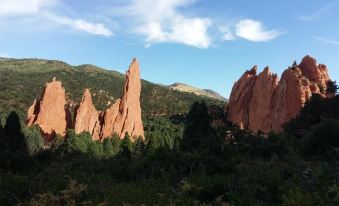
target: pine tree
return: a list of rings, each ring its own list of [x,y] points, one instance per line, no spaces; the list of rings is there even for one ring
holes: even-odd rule
[[[130,138],[130,135],[126,132],[124,139],[122,141],[120,148],[120,154],[123,156],[128,157],[130,158],[132,154],[133,150],[133,145]]]

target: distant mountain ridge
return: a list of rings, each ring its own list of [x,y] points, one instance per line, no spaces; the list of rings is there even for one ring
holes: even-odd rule
[[[222,96],[218,93],[210,89],[202,89],[198,88],[182,83],[180,83],[178,82],[168,86],[170,88],[178,91],[192,93],[196,95],[203,96],[210,98],[216,99],[222,101],[229,101],[224,97]]]

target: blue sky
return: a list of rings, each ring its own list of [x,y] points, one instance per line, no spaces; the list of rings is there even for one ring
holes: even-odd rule
[[[331,78],[339,81],[339,0],[259,0],[255,1],[247,0],[0,0],[0,56],[18,58],[40,58],[61,60],[74,65],[85,64],[93,64],[108,69],[112,69],[122,72],[126,70],[132,58],[137,57],[140,61],[142,78],[156,83],[167,84],[182,82],[201,88],[212,89],[228,97],[234,82],[248,69],[255,65],[259,66],[260,70],[267,66],[280,75],[295,60],[300,61],[302,57],[308,54],[317,58],[318,62],[326,64],[330,71]]]

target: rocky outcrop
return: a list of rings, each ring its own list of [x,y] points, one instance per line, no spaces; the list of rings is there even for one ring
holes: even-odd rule
[[[67,117],[65,107],[66,100],[65,99],[65,91],[63,87],[61,82],[53,78],[53,80],[51,83],[47,83],[45,87],[42,95],[40,100],[35,100],[32,106],[28,109],[27,118],[27,123],[28,127],[35,125],[39,125],[43,134],[48,142],[54,134],[58,134],[64,136],[66,132],[67,123],[66,118]]]
[[[108,109],[107,109],[103,115],[103,124],[101,134],[101,138],[105,138],[112,135],[115,131],[122,139],[127,132],[131,137],[137,137],[139,136],[144,137],[144,131],[141,116],[140,96],[141,90],[141,85],[140,76],[139,65],[136,59],[133,59],[128,71],[126,73],[126,77],[123,94],[121,98],[116,102]]]
[[[317,64],[315,59],[309,56],[305,56],[299,66],[295,65],[284,71],[280,82],[276,74],[272,74],[269,70],[269,68],[265,68],[259,75],[256,75],[256,67],[250,71],[246,71],[242,77],[237,81],[233,87],[230,99],[228,120],[232,122],[240,127],[249,129],[255,133],[259,132],[268,133],[272,131],[278,133],[283,132],[283,125],[291,119],[296,117],[300,110],[311,97],[313,92],[325,96],[324,91],[326,91],[327,82],[330,80],[326,66],[321,64]]]
[[[274,92],[278,85],[279,80],[276,74],[271,73],[268,67],[266,67],[263,72],[260,73],[256,79],[255,83],[251,91],[252,94],[249,102],[248,117],[248,128],[255,132],[261,131],[265,133],[270,132],[269,128],[270,128],[272,116],[271,110],[273,103],[273,96]]]
[[[113,135],[114,133],[118,134],[120,138],[124,138],[126,133],[135,138],[140,136],[144,138],[144,132],[141,114],[140,93],[141,95],[141,85],[139,65],[136,59],[133,60],[126,74],[126,77],[123,94],[112,106],[102,113],[97,111],[93,103],[89,89],[85,89],[82,99],[79,105],[75,110],[75,116],[74,129],[77,134],[84,132],[89,132],[92,136],[93,140],[102,140]],[[74,101],[68,100],[66,104],[65,93],[60,81],[56,81],[54,77],[52,82],[47,84],[40,101],[35,100],[32,106],[28,109],[27,116],[27,126],[35,125],[39,125],[45,137],[51,139],[56,134],[64,136],[67,128],[74,128],[70,122],[72,118],[69,111],[74,107]]]
[[[275,91],[273,98],[273,102],[274,101],[272,106],[273,110],[269,109],[273,116],[271,120],[272,124],[270,130],[280,134],[283,130],[282,126],[290,120],[298,115],[300,110],[311,97],[312,95],[311,87],[311,83],[303,74],[299,68],[291,68],[284,71],[281,79],[278,86]]]
[[[79,134],[83,132],[89,132],[92,136],[93,140],[100,140],[100,131],[101,127],[99,119],[99,114],[100,114],[96,109],[92,101],[92,98],[89,90],[85,89],[81,102],[79,106],[76,110],[75,124],[74,128],[76,133]]]
[[[249,123],[249,121],[248,110],[252,94],[252,89],[256,81],[257,65],[250,70],[251,71],[246,71],[242,76],[234,85],[232,89],[230,101],[229,99],[229,120],[230,120],[238,124],[238,125],[241,129],[246,128],[248,127]]]

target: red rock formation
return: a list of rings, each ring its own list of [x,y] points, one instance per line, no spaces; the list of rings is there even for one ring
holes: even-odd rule
[[[271,73],[267,67],[258,77],[255,68],[248,72],[247,70],[244,75],[234,85],[231,93],[229,105],[229,113],[228,120],[242,128],[247,128],[251,130],[255,133],[259,131],[266,133],[272,131],[278,133],[283,131],[282,126],[291,119],[296,117],[300,110],[311,97],[313,93],[320,93],[326,90],[326,85],[329,78],[328,72],[325,65],[317,65],[316,60],[309,56],[305,56],[299,66],[285,70],[279,82],[277,75]]]
[[[318,65],[316,59],[313,58],[309,56],[305,56],[302,60],[298,67],[299,67],[303,75],[308,78],[308,79],[311,83],[315,84],[323,89],[325,89],[327,85],[327,83],[330,79],[328,73],[328,71],[325,65],[321,64]]]
[[[75,125],[74,128],[76,133],[79,134],[83,132],[89,132],[92,136],[93,140],[100,140],[100,135],[99,137],[101,127],[99,119],[99,115],[100,113],[98,112],[93,104],[91,95],[89,90],[85,89],[81,102],[79,106],[76,111]]]
[[[39,101],[35,100],[33,104],[29,109],[27,115],[27,123],[28,127],[32,125],[39,125],[47,141],[51,139],[49,138],[55,133],[64,136],[66,131],[67,121],[66,123],[66,119],[65,102],[66,104],[65,96],[65,92],[60,81],[56,81],[55,77],[51,83],[47,83],[45,87],[42,95]]]
[[[92,136],[93,140],[100,140],[112,136],[115,132],[122,138],[124,138],[126,132],[132,137],[144,137],[144,132],[141,114],[140,98],[141,88],[139,65],[136,59],[133,59],[128,71],[127,70],[123,95],[109,108],[102,114],[96,110],[93,104],[91,95],[88,89],[85,90],[80,104],[76,111],[76,114],[74,128],[76,133],[89,132]],[[32,106],[28,109],[27,116],[27,123],[28,127],[34,124],[39,125],[46,137],[53,137],[55,133],[64,136],[66,132],[66,128],[71,128],[70,119],[70,111],[75,105],[70,100],[66,105],[65,92],[60,82],[55,80],[55,77],[52,82],[46,85],[40,102],[35,100]]]
[[[270,130],[280,134],[283,130],[282,126],[291,119],[296,117],[301,109],[307,101],[311,98],[312,94],[311,89],[311,85],[308,79],[304,76],[299,68],[285,70],[273,97],[273,110],[271,109],[270,111],[273,115],[271,120],[272,124]]]
[[[251,93],[252,91],[251,99],[249,102],[248,116],[249,121],[248,124],[248,128],[253,131],[256,132],[260,131],[265,133],[269,133],[272,122],[272,115],[271,110],[273,102],[273,94],[277,86],[279,81],[277,75],[271,73],[268,67],[266,67],[263,72],[260,73],[257,78],[253,87]]]
[[[244,109],[249,107],[251,97],[252,93],[252,87],[254,86],[256,79],[257,65],[250,70],[251,71],[246,71],[242,76],[234,85],[232,89],[230,101],[229,99],[229,120],[230,120],[237,124],[241,129],[249,127],[248,126],[248,120],[249,122],[248,114],[248,110]]]
[[[101,134],[101,138],[105,138],[112,135],[115,131],[122,139],[124,137],[126,132],[132,137],[134,136],[136,137],[140,136],[144,137],[144,133],[142,121],[141,116],[140,95],[141,91],[141,85],[140,76],[139,65],[136,59],[133,60],[126,74],[126,78],[125,82],[124,91],[122,97],[108,109],[107,109],[103,115],[103,122]]]

